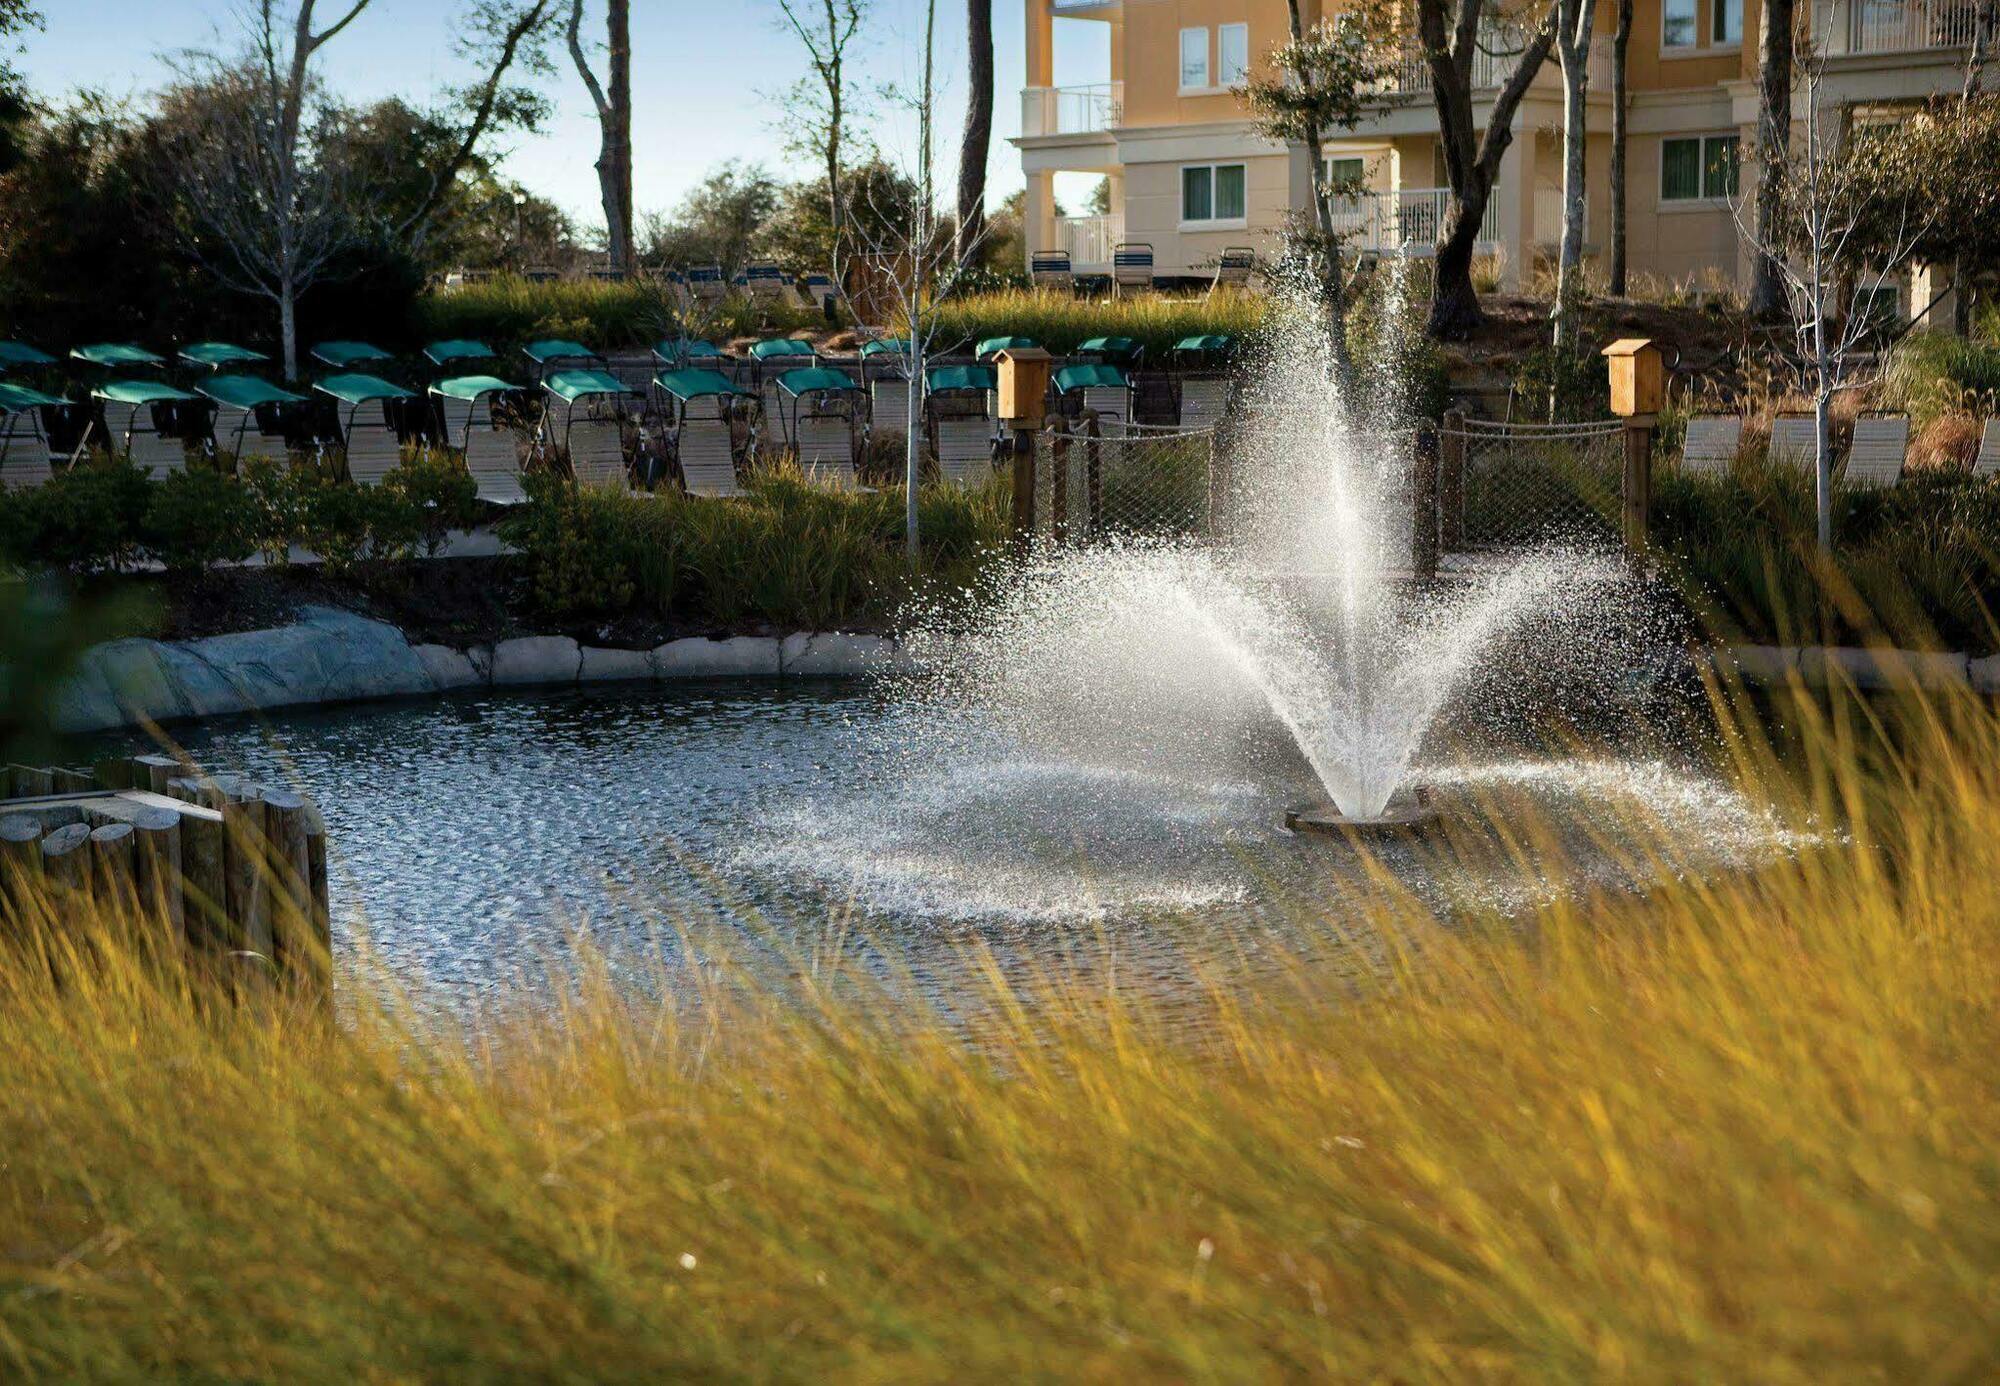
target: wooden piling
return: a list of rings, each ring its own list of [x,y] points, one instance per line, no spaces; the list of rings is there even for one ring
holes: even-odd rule
[[[0,899],[9,902],[15,911],[24,911],[33,893],[39,886],[42,876],[40,841],[43,831],[40,822],[31,816],[18,814],[0,817]]]
[[[1035,522],[1035,497],[1036,479],[1035,436],[1032,426],[1022,427],[1016,426],[1009,440],[1013,455],[1012,479],[1013,485],[1012,508],[1010,531],[1012,545],[1018,553],[1025,553],[1031,545]]]
[[[312,904],[312,916],[314,931],[320,947],[329,959],[331,955],[330,896],[328,878],[327,837],[324,820],[316,806],[308,804],[306,818],[306,841],[308,853],[308,881]]]
[[[111,912],[130,909],[137,899],[134,830],[128,822],[103,824],[91,830],[89,851],[92,894],[102,909]]]
[[[270,910],[270,874],[265,851],[265,812],[261,798],[231,796],[222,805],[229,946],[234,950],[258,954],[267,959],[276,958]]]
[[[53,776],[50,770],[12,764],[8,769],[11,782],[11,797],[24,798],[43,796],[54,792]]]
[[[166,927],[167,937],[181,942],[186,936],[181,837],[183,816],[165,807],[148,806],[138,811],[130,821],[135,837],[135,886],[141,906],[157,915]]]
[[[268,882],[272,900],[271,912],[276,962],[282,972],[316,980],[320,973],[313,927],[306,800],[294,791],[269,787],[260,793],[265,818]]]
[[[186,773],[181,762],[170,756],[155,754],[147,754],[134,757],[131,763],[133,767],[136,787],[145,787],[156,793],[165,794],[169,792],[167,787],[170,781]],[[137,780],[141,774],[145,777],[143,783]]]
[[[98,787],[93,775],[87,771],[71,768],[57,767],[50,772],[55,793],[82,793]]]
[[[40,843],[43,877],[53,886],[80,894],[86,889],[91,829],[83,823],[72,823],[56,829],[44,835]]]

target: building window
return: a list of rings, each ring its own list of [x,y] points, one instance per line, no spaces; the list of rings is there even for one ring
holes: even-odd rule
[[[1739,135],[1729,134],[1662,140],[1661,197],[1663,201],[1724,200],[1736,196],[1738,191]]]
[[[1357,155],[1327,158],[1327,179],[1329,188],[1337,194],[1349,194],[1361,190],[1365,173],[1365,160]]]
[[[1692,48],[1698,45],[1696,0],[1663,0],[1662,11],[1663,21],[1662,44],[1664,48]]]
[[[1181,221],[1185,223],[1219,223],[1244,221],[1246,214],[1246,185],[1244,164],[1188,165],[1182,169],[1182,198]]]
[[[1248,25],[1244,23],[1232,23],[1219,26],[1217,36],[1219,84],[1226,87],[1240,86],[1247,81],[1249,65]]]
[[[1743,11],[1743,0],[1713,0],[1710,41],[1712,45],[1740,45],[1742,41]]]
[[[1209,31],[1205,28],[1188,28],[1180,30],[1180,74],[1179,83],[1181,90],[1204,89],[1210,87],[1209,68]]]

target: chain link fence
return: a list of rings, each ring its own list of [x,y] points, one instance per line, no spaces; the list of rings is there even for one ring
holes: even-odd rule
[[[1066,420],[1035,435],[1033,530],[1042,540],[1060,543],[1087,543],[1114,537],[1182,538],[1211,536],[1215,517],[1215,440],[1213,430],[1183,430],[1125,423],[1109,419]]]
[[[1624,450],[1623,423],[1615,419],[1601,422],[1543,425],[1456,420],[1440,432],[1440,546],[1447,552],[1519,547],[1550,543],[1609,545],[1619,543]]]

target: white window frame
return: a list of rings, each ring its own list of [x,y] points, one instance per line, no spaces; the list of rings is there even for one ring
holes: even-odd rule
[[[1184,164],[1178,168],[1178,196],[1180,201],[1178,229],[1188,231],[1245,229],[1247,225],[1248,193],[1247,163],[1241,160],[1219,160],[1221,161]],[[1244,210],[1242,215],[1230,217],[1214,216],[1217,204],[1217,172],[1225,168],[1236,168],[1242,171]],[[1207,170],[1209,175],[1210,201],[1210,217],[1203,219],[1190,219],[1186,214],[1186,175],[1196,169]]]
[[[1745,8],[1744,0],[1710,0],[1708,11],[1709,24],[1708,49],[1716,51],[1739,50],[1743,40],[1742,35]],[[1725,40],[1718,38],[1719,28],[1717,21],[1721,11],[1733,8],[1737,31],[1736,37]]]
[[[1178,90],[1182,94],[1213,92],[1212,82],[1214,73],[1212,48],[1209,27],[1181,28],[1177,56],[1179,84]],[[1192,85],[1186,81],[1188,65],[1187,59],[1190,35],[1199,35],[1202,54],[1201,83]]]
[[[1215,79],[1218,86],[1230,89],[1241,88],[1247,84],[1251,62],[1251,53],[1249,39],[1249,26],[1246,21],[1219,25],[1216,30]],[[1233,74],[1227,70],[1227,38],[1233,32],[1241,36],[1241,69]]]
[[[1662,0],[1660,7],[1660,46],[1663,55],[1682,55],[1699,52],[1703,46],[1701,40],[1702,5],[1699,0],[1690,0],[1693,10],[1693,23],[1690,41],[1686,44],[1670,43],[1667,36],[1668,0]]]
[[[1660,141],[1658,207],[1664,211],[1687,209],[1707,210],[1731,205],[1731,195],[1711,196],[1706,193],[1705,180],[1710,161],[1709,148],[1711,143],[1727,140],[1736,141],[1738,190],[1740,194],[1742,153],[1741,132],[1735,128],[1664,136]],[[1690,197],[1668,197],[1665,190],[1666,165],[1665,150],[1669,143],[1691,141],[1697,143],[1697,193]]]

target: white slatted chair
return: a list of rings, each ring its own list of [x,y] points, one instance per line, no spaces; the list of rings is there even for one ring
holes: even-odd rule
[[[1255,250],[1250,247],[1237,246],[1226,248],[1222,251],[1209,292],[1211,296],[1220,289],[1246,289],[1255,265]]]
[[[906,380],[894,377],[875,380],[870,388],[872,430],[879,435],[903,437],[907,435],[910,397],[910,383]]]
[[[1855,423],[1844,472],[1846,483],[1859,487],[1893,487],[1900,481],[1907,455],[1910,421],[1907,415],[1860,417]]]
[[[1075,281],[1072,258],[1067,250],[1035,251],[1031,257],[1030,276],[1032,287],[1039,289],[1051,289],[1074,295]]]
[[[736,474],[731,424],[725,416],[695,417],[691,412],[678,431],[676,449],[685,491],[691,496],[734,497],[744,494]],[[691,406],[704,401],[690,401]]]
[[[1083,389],[1083,408],[1098,415],[1100,432],[1104,436],[1123,433],[1130,417],[1131,392],[1129,388],[1097,386]]]
[[[358,415],[348,429],[345,447],[345,464],[349,480],[359,486],[379,486],[388,474],[403,462],[402,444],[394,429],[389,426],[380,404],[373,408],[374,418],[364,419]]]
[[[1739,415],[1698,415],[1688,419],[1683,443],[1682,466],[1686,472],[1703,475],[1725,475],[1730,471],[1740,446],[1742,421]]]
[[[1182,428],[1214,428],[1220,425],[1231,400],[1231,382],[1223,378],[1186,379],[1181,383],[1178,422]]]
[[[0,416],[0,491],[19,491],[33,488],[51,480],[53,473],[51,448],[36,411],[31,408]]]
[[[705,307],[715,307],[723,303],[729,296],[730,286],[719,265],[692,266],[686,273],[686,283],[689,294],[694,302]]]
[[[949,483],[972,490],[982,485],[992,476],[992,425],[987,419],[976,417],[940,418],[936,424],[935,451],[940,474]]]
[[[2000,475],[2000,416],[1994,416],[1985,422],[1978,452],[1973,465],[1973,475],[1981,477]]]
[[[1787,465],[1809,470],[1815,466],[1817,451],[1816,421],[1809,415],[1782,415],[1773,420],[1768,450],[1768,460],[1774,466]]]
[[[475,480],[478,499],[508,506],[525,502],[528,497],[522,483],[519,449],[514,431],[496,426],[487,397],[471,402],[444,400],[448,437],[459,440],[467,470]]]
[[[847,489],[855,487],[857,483],[851,426],[848,419],[842,416],[809,414],[799,417],[793,424],[799,467],[809,479]]]
[[[1113,258],[1113,287],[1115,296],[1121,296],[1129,291],[1148,291],[1154,287],[1154,252],[1150,244],[1126,242],[1115,247]]]
[[[568,457],[573,476],[580,486],[628,488],[629,482],[622,425],[616,418],[586,419],[571,422],[567,438]]]
[[[154,424],[153,406],[105,403],[106,429],[115,446],[121,447],[131,460],[156,479],[186,468],[186,452],[182,440],[158,432]]]

